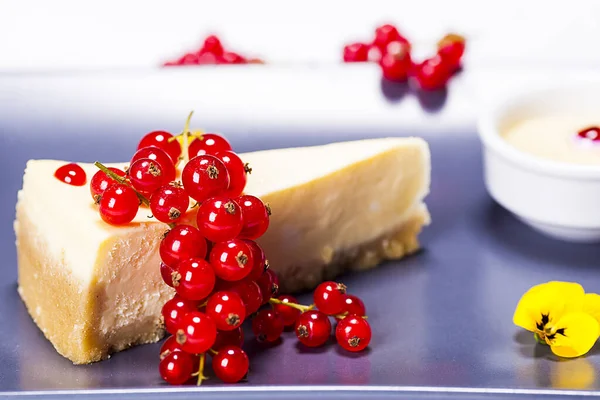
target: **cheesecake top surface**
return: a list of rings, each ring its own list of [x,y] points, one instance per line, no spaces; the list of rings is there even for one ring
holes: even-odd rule
[[[30,160],[27,164],[23,181],[23,189],[19,191],[17,206],[36,222],[39,234],[48,240],[52,252],[64,258],[65,265],[70,266],[75,276],[88,281],[92,277],[99,245],[116,236],[125,236],[148,229],[158,229],[162,225],[149,217],[151,213],[148,208],[142,207],[133,221],[125,226],[113,226],[103,222],[89,192],[89,179],[99,170],[93,164],[79,163],[87,174],[88,184],[79,187],[66,184],[53,177],[55,170],[67,162],[56,160]],[[376,160],[378,155],[393,151],[401,158],[404,151],[419,151],[429,158],[428,146],[424,140],[417,138],[386,138],[337,143],[321,146],[268,150],[241,154],[241,158],[254,169],[249,177],[245,192],[261,197],[267,194],[276,195],[289,189],[320,179],[325,179],[329,175],[355,163],[370,159]],[[122,169],[127,163],[109,164]],[[373,196],[386,196],[386,193],[374,193]],[[16,220],[14,229],[20,229]]]

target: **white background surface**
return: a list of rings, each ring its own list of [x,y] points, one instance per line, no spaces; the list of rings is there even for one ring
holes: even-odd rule
[[[381,22],[392,21],[416,43],[418,51],[429,52],[438,38],[449,30],[465,33],[469,40],[468,65],[539,64],[543,66],[561,66],[600,65],[598,42],[600,35],[600,1],[590,0],[526,0],[479,1],[475,0],[371,0],[367,1],[329,0],[284,1],[278,0],[227,1],[209,0],[132,1],[114,0],[92,1],[57,0],[47,1],[23,0],[0,0],[0,71],[75,69],[95,69],[126,67],[150,67],[198,47],[201,37],[210,32],[217,32],[232,49],[279,63],[330,63],[339,61],[343,44],[349,41],[370,39],[374,27]]]
[[[449,83],[446,102],[441,110],[432,114],[420,106],[418,97],[412,91],[394,102],[387,99],[381,91],[380,72],[376,65],[324,66],[312,69],[254,66],[246,68],[225,68],[219,67],[198,69],[176,68],[155,71],[100,74],[0,75],[0,114],[9,113],[11,121],[24,121],[13,128],[21,130],[28,124],[38,120],[60,126],[81,126],[135,121],[138,127],[142,120],[148,130],[159,129],[180,130],[188,112],[195,109],[194,126],[225,132],[229,129],[245,132],[250,135],[254,132],[278,134],[295,133],[309,136],[331,131],[360,138],[365,130],[376,130],[381,134],[420,134],[433,131],[451,134],[474,134],[476,119],[489,105],[515,93],[556,85],[587,84],[600,81],[597,71],[593,68],[568,70],[552,69],[541,71],[537,68],[486,68],[470,69]]]
[[[416,134],[425,129],[472,133],[478,116],[488,103],[518,91],[576,81],[582,83],[600,79],[600,0],[559,1],[519,0],[486,1],[464,0],[389,1],[319,0],[292,1],[282,0],[223,1],[142,1],[0,0],[0,111],[50,117],[57,123],[92,123],[99,118],[117,121],[133,118],[158,120],[166,129],[178,129],[190,108],[196,110],[195,123],[208,129],[239,126],[250,133],[254,130],[284,131],[290,127],[317,135],[322,130],[357,131],[376,128],[384,132],[407,131]],[[359,40],[369,41],[376,25],[392,21],[414,42],[418,54],[432,53],[436,40],[446,32],[456,31],[465,35],[468,41],[464,73],[449,84],[448,100],[441,112],[429,114],[412,93],[393,103],[384,98],[380,86],[380,72],[376,65],[340,65],[343,43]],[[216,32],[231,49],[268,60],[269,66],[230,66],[157,69],[166,60],[198,48],[204,35]]]

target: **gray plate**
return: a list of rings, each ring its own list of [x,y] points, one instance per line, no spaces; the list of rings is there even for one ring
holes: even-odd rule
[[[201,397],[256,399],[267,397],[293,399],[342,397],[347,398],[502,398],[520,395],[553,398],[586,390],[586,394],[600,394],[596,376],[600,361],[597,348],[586,358],[565,362],[557,362],[545,348],[535,346],[532,336],[512,326],[512,314],[519,296],[534,284],[555,279],[583,282],[587,290],[600,292],[597,246],[569,244],[545,238],[525,227],[491,200],[483,187],[479,143],[474,132],[446,135],[435,131],[422,135],[430,142],[433,158],[432,192],[427,199],[434,223],[422,233],[423,252],[400,262],[390,262],[374,270],[342,277],[352,292],[365,300],[374,334],[370,350],[358,355],[347,354],[332,343],[320,349],[308,350],[298,345],[292,333],[285,333],[281,344],[267,348],[250,341],[246,345],[251,358],[251,373],[248,383],[223,387],[213,379],[200,388],[175,388],[164,385],[157,373],[158,344],[142,346],[114,355],[110,360],[86,366],[75,366],[57,354],[29,317],[16,292],[16,262],[12,224],[15,202],[25,161],[30,158],[118,161],[128,159],[147,126],[164,127],[156,116],[149,116],[142,122],[98,118],[85,127],[71,122],[68,110],[59,115],[47,115],[22,119],[22,113],[12,113],[13,104],[5,101],[0,108],[0,248],[2,277],[0,288],[0,391],[12,395],[105,397],[109,393],[134,397],[164,397],[167,390],[173,398]],[[305,132],[253,131],[252,135],[235,124],[222,127],[239,151],[321,143],[382,135],[381,131],[347,134],[331,130],[309,135]],[[310,302],[308,294],[299,299]],[[411,132],[398,132],[403,137]]]

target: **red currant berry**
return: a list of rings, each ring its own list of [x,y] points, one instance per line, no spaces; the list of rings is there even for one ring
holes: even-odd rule
[[[220,291],[211,295],[208,300],[205,313],[211,317],[219,330],[224,331],[232,330],[238,328],[243,322],[245,318],[245,306],[241,298],[236,292],[230,291]]]
[[[227,289],[238,294],[242,299],[245,305],[246,309],[246,317],[256,312],[263,303],[263,299],[262,294],[260,288],[257,283],[251,280],[246,279],[235,283]]]
[[[247,178],[247,173],[252,170],[245,164],[243,162],[237,154],[232,151],[224,151],[216,154],[216,157],[220,159],[225,165],[228,171],[230,179],[229,187],[225,193],[225,195],[232,197],[240,196],[246,186]]]
[[[367,61],[379,63],[381,59],[383,54],[379,47],[375,45],[370,45],[369,48],[367,57]]]
[[[204,258],[207,253],[207,244],[205,239],[195,227],[188,225],[182,224],[176,226],[166,234],[160,244],[159,250],[162,261],[170,266],[175,267],[182,261],[192,258]]]
[[[169,336],[165,341],[161,347],[160,352],[160,360],[164,359],[167,355],[176,351],[182,351],[181,347],[176,341],[175,337],[173,336]]]
[[[75,163],[69,163],[58,168],[55,172],[54,176],[62,182],[75,186],[81,186],[85,185],[86,181],[86,174],[82,167]]]
[[[218,56],[222,55],[224,50],[219,38],[214,35],[208,35],[204,41],[201,52],[208,53]]]
[[[213,133],[206,133],[201,136],[203,137],[194,140],[190,143],[188,151],[190,159],[198,156],[207,154],[214,155],[220,152],[233,150],[230,144],[223,136]]]
[[[265,271],[266,267],[266,261],[264,252],[260,246],[253,240],[245,239],[244,241],[248,246],[250,250],[253,259],[252,270],[247,278],[254,281],[259,279]]]
[[[453,69],[457,69],[460,65],[462,56],[463,56],[465,48],[465,40],[462,36],[455,34],[448,34],[438,42],[438,55]]]
[[[177,163],[182,152],[181,146],[177,140],[170,140],[174,136],[166,131],[154,131],[145,135],[141,140],[138,145],[138,150],[142,148],[149,147],[156,147],[160,148],[166,152],[170,157],[173,163]]]
[[[187,163],[182,172],[182,181],[185,189],[189,196],[199,202],[203,202],[210,197],[225,193],[229,186],[230,178],[226,167],[221,160],[211,155],[202,155],[193,158]]]
[[[355,314],[353,315],[366,316],[366,309],[364,304],[362,300],[356,296],[347,294],[344,297],[344,306],[341,313]]]
[[[408,77],[408,75],[412,67],[412,63],[409,46],[403,43],[395,41],[388,44],[388,50],[386,54],[384,54],[380,61],[380,65],[385,79],[393,81],[405,81]]]
[[[346,286],[340,283],[329,281],[327,281],[322,283],[316,288],[313,296],[316,307],[322,312],[329,315],[333,315],[341,313],[343,310],[345,302],[344,296],[346,292]]]
[[[271,269],[267,269],[261,276],[257,281],[259,287],[263,297],[262,303],[265,304],[271,299],[269,298],[276,297],[279,291],[279,280],[277,276]]]
[[[148,159],[139,159],[132,163],[128,171],[129,178],[133,187],[143,195],[148,196],[151,194],[161,186],[166,184],[170,181],[165,181],[165,177],[160,166],[155,161]]]
[[[283,321],[284,326],[290,326],[294,325],[301,313],[301,310],[282,304],[275,304],[274,309],[281,317]],[[292,296],[288,295],[284,295],[277,298],[284,303],[298,303],[296,298]]]
[[[170,335],[165,341],[161,347],[160,352],[160,358],[161,360],[170,354],[176,352],[183,351],[181,345],[176,341],[176,337],[174,335]],[[198,365],[199,357],[195,355],[192,358],[196,367]]]
[[[107,188],[111,186],[117,182],[108,176],[103,171],[99,170],[93,176],[90,182],[90,192],[94,201],[94,202],[98,203],[102,195]],[[127,173],[117,168],[110,167],[107,168],[116,174],[121,177],[125,177]]]
[[[399,32],[395,26],[388,24],[386,24],[379,27],[375,30],[375,36],[373,44],[380,48],[384,53],[388,44],[394,41],[399,41],[404,43],[408,43],[408,40],[403,36]]]
[[[361,351],[369,345],[372,335],[370,326],[367,321],[362,316],[354,315],[348,315],[337,324],[336,331],[336,339],[340,346],[346,350],[353,352]]]
[[[174,164],[171,158],[165,151],[160,148],[156,147],[145,147],[137,151],[132,158],[130,164],[132,164],[136,161],[140,159],[150,159],[156,162],[159,166],[163,176],[163,182],[170,182],[174,180],[176,176],[176,169]]]
[[[599,127],[591,126],[593,127],[588,127],[579,131],[577,135],[581,138],[596,142],[596,141],[600,141],[600,129]]]
[[[233,52],[224,52],[222,56],[220,58],[220,62],[224,64],[244,64],[247,62],[245,58],[238,54]]]
[[[213,242],[227,241],[236,237],[240,234],[243,226],[243,219],[242,212],[239,206],[233,199],[222,196],[218,196],[206,200],[199,206],[197,216],[197,225],[201,234],[209,240]]]
[[[99,210],[101,218],[106,222],[112,225],[122,225],[131,222],[135,217],[138,211],[140,202],[134,189],[124,184],[114,184],[105,190],[101,198],[99,205]]]
[[[251,273],[254,262],[252,258],[252,253],[248,245],[242,239],[233,239],[226,242],[219,242],[214,244],[210,254],[210,262],[214,269],[216,275],[221,279],[228,281],[237,281],[245,278]]]
[[[163,262],[160,263],[160,268],[161,276],[163,280],[168,286],[173,287],[173,278],[177,270],[171,267]]]
[[[213,269],[209,263],[203,259],[195,258],[190,258],[179,263],[177,276],[173,281],[173,285],[180,296],[187,299],[194,300],[202,300],[208,296],[213,290],[215,285],[215,275]]]
[[[247,375],[249,367],[249,359],[245,352],[239,347],[231,346],[227,346],[218,351],[218,354],[213,357],[212,362],[212,367],[215,374],[219,379],[226,383],[235,383],[240,381]]]
[[[199,56],[196,54],[192,53],[188,53],[183,56],[177,61],[177,65],[195,65],[199,64]]]
[[[241,347],[244,342],[244,335],[242,327],[240,327],[227,331],[218,331],[217,335],[216,340],[212,348],[217,351],[226,346],[234,346]]]
[[[283,321],[277,312],[266,309],[259,312],[252,320],[252,329],[256,337],[259,342],[273,342],[279,339],[283,332],[284,326]]]
[[[191,378],[194,371],[194,356],[191,355],[184,352],[172,352],[159,362],[159,371],[162,378],[168,383],[172,385],[180,385],[185,383]]]
[[[449,65],[439,56],[434,57],[426,60],[415,67],[414,78],[421,89],[426,90],[434,90],[443,88],[451,77],[452,71]]]
[[[199,302],[187,300],[177,295],[176,295],[164,304],[162,310],[162,314],[166,330],[172,334],[176,334],[183,317],[190,312],[197,311]]]
[[[186,212],[189,206],[189,197],[183,188],[171,185],[163,185],[153,192],[150,198],[150,206],[153,216],[158,220],[165,223],[174,223],[180,220],[181,218]]]
[[[362,43],[354,43],[345,46],[343,52],[343,58],[344,62],[366,62],[368,58],[369,45]]]
[[[201,65],[211,65],[218,64],[218,62],[220,57],[208,52],[200,52],[197,56],[197,60],[196,64]]]
[[[270,207],[266,206],[259,198],[251,195],[245,195],[235,199],[242,209],[243,221],[243,227],[239,237],[251,239],[256,239],[262,236],[268,229],[270,216],[271,214]]]
[[[184,351],[193,354],[200,354],[205,352],[211,348],[215,342],[217,334],[217,329],[214,321],[207,315],[198,311],[194,311],[185,315],[180,322],[179,328],[176,334],[176,339]]]
[[[295,332],[300,342],[309,347],[317,347],[323,345],[329,338],[331,334],[331,323],[328,317],[318,310],[310,310],[301,314],[296,321]]]

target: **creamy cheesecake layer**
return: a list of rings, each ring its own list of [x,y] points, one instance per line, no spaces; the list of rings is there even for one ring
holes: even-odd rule
[[[74,274],[72,268],[66,264],[64,253],[56,254],[51,251],[48,238],[41,236],[36,221],[28,216],[24,208],[18,205],[16,230],[18,251],[19,277],[19,292],[33,319],[60,354],[79,364],[101,360],[110,354],[138,344],[155,342],[164,336],[164,330],[159,319],[162,306],[172,295],[172,290],[163,283],[157,265],[159,258],[156,249],[160,237],[156,229],[151,225],[139,233],[123,238],[115,237],[98,248],[97,272],[90,281],[84,281]],[[139,254],[134,254],[136,247],[140,249]]]
[[[19,291],[32,317],[59,353],[77,363],[94,362],[133,345],[156,341],[164,334],[159,318],[162,305],[173,293],[160,278],[158,245],[166,226],[148,219],[149,209],[141,209],[133,223],[123,227],[113,227],[102,222],[91,199],[88,186],[76,187],[59,182],[52,175],[62,161],[36,160],[28,163],[17,207],[16,231],[19,268]],[[273,269],[279,273],[285,290],[294,291],[313,287],[322,280],[332,278],[345,269],[371,267],[386,259],[399,258],[418,249],[417,235],[423,225],[429,223],[429,215],[422,201],[428,191],[430,170],[429,152],[426,143],[419,139],[384,139],[334,144],[325,146],[267,151],[243,154],[242,158],[253,167],[246,192],[260,197],[271,205],[273,213],[269,230],[260,241]],[[96,169],[93,165],[80,164],[91,178]]]
[[[335,263],[344,253],[376,240],[379,236],[396,231],[415,214],[429,190],[430,176],[430,156],[426,142],[416,138],[391,138],[374,140],[339,143],[323,146],[264,151],[244,155],[244,160],[254,168],[247,185],[247,192],[258,196],[270,204],[273,211],[272,224],[267,232],[258,242],[265,250],[271,266],[279,273],[283,288],[289,292],[312,288],[332,274]],[[427,224],[429,217],[425,216],[422,221]],[[291,187],[287,182],[296,182]]]

